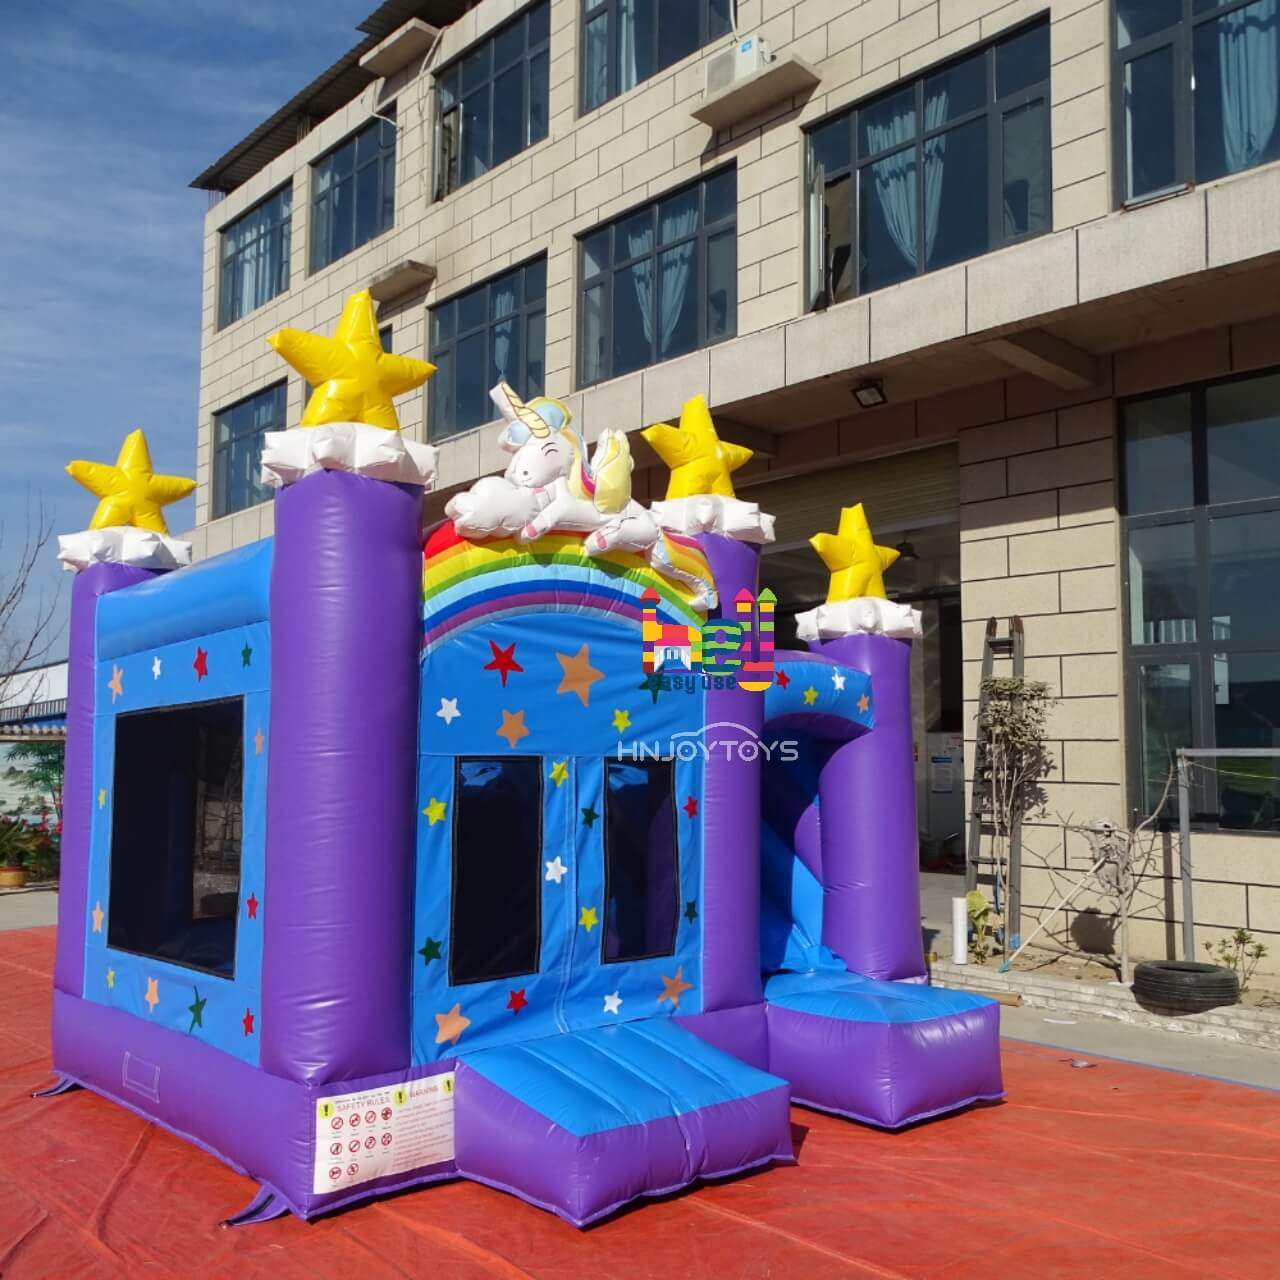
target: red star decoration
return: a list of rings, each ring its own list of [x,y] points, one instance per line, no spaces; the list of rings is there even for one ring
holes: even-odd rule
[[[193,668],[196,673],[198,681],[208,676],[207,658],[208,658],[207,652],[202,648],[197,645],[196,655],[193,664]]]
[[[247,1008],[242,1021],[245,1036],[253,1035],[254,1027],[254,1014]]]
[[[504,649],[499,648],[495,642],[491,640],[489,642],[493,657],[492,661],[484,666],[484,670],[494,670],[499,672],[502,685],[505,689],[508,674],[513,672],[523,673],[523,669],[514,659],[515,642]]]
[[[510,991],[510,998],[506,1007],[514,1013],[518,1013],[522,1009],[527,1006],[528,1002],[525,995],[525,988]]]
[[[249,919],[257,919],[258,900],[252,893],[246,901],[247,913]]]
[[[779,687],[786,689],[790,683],[790,677],[786,674],[785,670],[779,669],[776,677],[776,681]]]
[[[696,818],[698,811],[698,805],[696,800],[691,794],[682,807],[690,819]]]

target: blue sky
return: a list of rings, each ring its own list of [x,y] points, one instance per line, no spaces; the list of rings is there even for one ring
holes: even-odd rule
[[[86,528],[95,500],[62,471],[73,457],[112,462],[127,431],[143,427],[158,471],[194,475],[199,362],[201,239],[207,195],[188,188],[191,179],[362,37],[354,28],[376,5],[373,0],[6,0],[0,6],[0,404],[0,512],[5,528],[0,575],[10,567],[29,503],[46,502],[58,533]],[[47,593],[61,591],[59,619],[65,619],[70,580],[57,563],[51,548],[37,586]],[[171,531],[182,532],[194,521],[191,499],[167,509]],[[65,635],[53,653],[65,656]]]

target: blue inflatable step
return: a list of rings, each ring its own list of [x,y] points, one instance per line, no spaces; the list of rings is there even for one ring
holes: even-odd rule
[[[846,971],[776,974],[765,982],[770,1070],[790,1081],[795,1102],[892,1129],[975,1102],[1003,1097],[999,1050],[999,1005],[985,997],[913,983],[876,981]]]
[[[465,1177],[519,1194],[581,1227],[639,1196],[664,1194],[702,1177],[724,1176],[773,1160],[792,1160],[788,1083],[710,1046],[666,1017],[575,1032],[459,1055],[455,1091],[456,1166]]]

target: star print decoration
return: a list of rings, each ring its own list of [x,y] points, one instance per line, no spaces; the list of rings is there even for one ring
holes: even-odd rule
[[[678,428],[661,422],[640,432],[671,472],[666,495],[667,501],[707,494],[729,498],[736,496],[730,475],[754,456],[749,448],[720,441],[714,425],[705,398],[699,395],[684,403]]]
[[[698,813],[698,803],[696,799],[693,795],[689,795],[682,807],[683,810],[691,820],[696,818]]]
[[[590,666],[588,645],[583,644],[576,655],[571,656],[557,652],[555,655],[562,669],[563,677],[556,691],[557,695],[569,693],[577,695],[582,706],[589,706],[591,685],[604,677],[604,673]]]
[[[869,709],[870,701],[868,695],[864,693],[859,699],[857,703],[857,708],[860,713],[865,715]]]
[[[525,711],[522,709],[513,713],[503,708],[502,715],[502,725],[496,730],[496,735],[505,739],[511,749],[515,749],[523,738],[529,735],[529,730],[526,726],[524,720]]]
[[[791,679],[784,669],[779,669],[776,674],[776,682],[779,687],[785,690],[791,682]]]
[[[557,789],[566,781],[568,776],[567,761],[557,761],[552,764],[550,773],[550,777]]]
[[[559,885],[569,870],[558,855],[554,859],[545,863],[546,871],[545,879]]]
[[[433,939],[429,936],[425,939],[423,947],[416,952],[423,957],[424,968],[433,960],[442,960],[442,941]]]
[[[685,909],[683,914],[687,921],[691,923],[695,922],[698,916],[696,900],[687,900]]]
[[[447,807],[445,803],[433,796],[426,807],[421,811],[428,820],[429,826],[433,827],[445,818]]]
[[[832,675],[833,688],[837,691],[843,691],[845,688],[846,676],[836,670]]]
[[[144,999],[148,1006],[151,1013],[154,1013],[160,999],[158,989],[158,981],[156,978],[148,977],[146,991]]]
[[[581,810],[583,825],[590,830],[594,825],[595,821],[599,819],[599,814],[595,811],[593,806],[589,805]]]
[[[241,1021],[244,1034],[247,1037],[254,1033],[254,1020],[255,1016],[249,1008],[246,1008],[245,1013]]]
[[[158,655],[153,657],[151,669],[153,680],[159,680],[162,669],[162,661]]]
[[[193,1003],[187,1007],[191,1015],[191,1023],[188,1029],[189,1035],[198,1027],[203,1027],[203,1012],[207,1002],[207,998],[200,998],[198,988],[193,986]]]
[[[455,1003],[451,1010],[445,1013],[438,1012],[434,1015],[438,1025],[435,1041],[436,1045],[448,1042],[456,1045],[460,1037],[467,1027],[471,1024],[471,1020],[460,1013],[460,1003]]]
[[[899,557],[899,551],[874,544],[863,505],[859,503],[842,509],[837,533],[818,533],[809,540],[831,573],[827,603],[866,597],[886,598],[883,574]]]
[[[114,989],[116,975],[114,968],[108,968],[106,972],[106,981],[108,988],[112,990]]]
[[[435,714],[439,718],[443,719],[447,726],[451,726],[453,720],[463,715],[458,708],[458,699],[441,697],[440,707]]]
[[[265,736],[259,728],[255,733],[253,741],[256,755],[261,755],[264,748]]]
[[[111,678],[108,682],[107,686],[110,690],[112,695],[112,703],[114,704],[118,697],[123,696],[123,670],[113,664]]]
[[[579,926],[585,929],[588,934],[599,924],[597,911],[595,907],[582,907],[580,913],[580,917],[578,922]]]
[[[623,1002],[621,997],[619,991],[615,991],[604,996],[603,1012],[616,1015],[620,1012],[620,1008]]]
[[[182,477],[155,474],[145,436],[139,428],[126,436],[114,466],[77,459],[66,466],[67,473],[100,499],[89,526],[91,530],[119,527],[134,527],[165,535],[168,530],[161,508],[189,495],[195,488],[195,480]]]
[[[100,789],[98,793],[98,805],[99,809],[105,808],[107,793],[105,789]]]
[[[287,327],[266,339],[273,349],[314,387],[299,426],[310,427],[336,422],[362,423],[392,431],[400,430],[392,398],[422,385],[436,370],[430,363],[384,352],[378,330],[373,299],[368,290],[362,290],[347,298],[333,339]]]
[[[246,642],[241,651],[242,664],[242,668],[247,668],[251,667],[253,651],[252,647]]]
[[[201,647],[197,645],[195,657],[192,664],[198,682],[202,680],[208,676],[208,652]]]
[[[93,930],[94,933],[101,933],[105,914],[101,907],[100,901],[96,901],[92,912]]]
[[[509,998],[506,1007],[516,1015],[529,1004],[525,994],[525,988],[510,991]]]
[[[493,640],[489,640],[492,656],[492,660],[483,667],[485,671],[497,671],[500,676],[502,688],[506,688],[508,675],[512,673],[523,673],[524,669],[515,659],[514,655],[516,647],[515,641],[505,648],[499,647]]]
[[[805,704],[810,706],[814,704],[818,697],[818,691],[812,685],[805,690],[803,695]]]
[[[624,709],[615,709],[611,723],[616,731],[620,734],[626,731],[631,725],[631,719],[628,711]]]
[[[252,892],[246,901],[247,919],[257,919],[257,914],[259,905],[259,901]]]
[[[683,981],[683,967],[679,966],[674,977],[661,976],[663,990],[656,1000],[660,1004],[669,1000],[675,1010],[679,1008],[680,998],[683,993],[693,989],[693,984]]]

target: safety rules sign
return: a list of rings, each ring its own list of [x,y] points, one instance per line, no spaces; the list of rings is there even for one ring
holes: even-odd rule
[[[364,1091],[321,1098],[316,1103],[314,1193],[338,1191],[385,1176],[404,1173],[454,1158],[454,1073],[449,1072],[417,1080]]]

